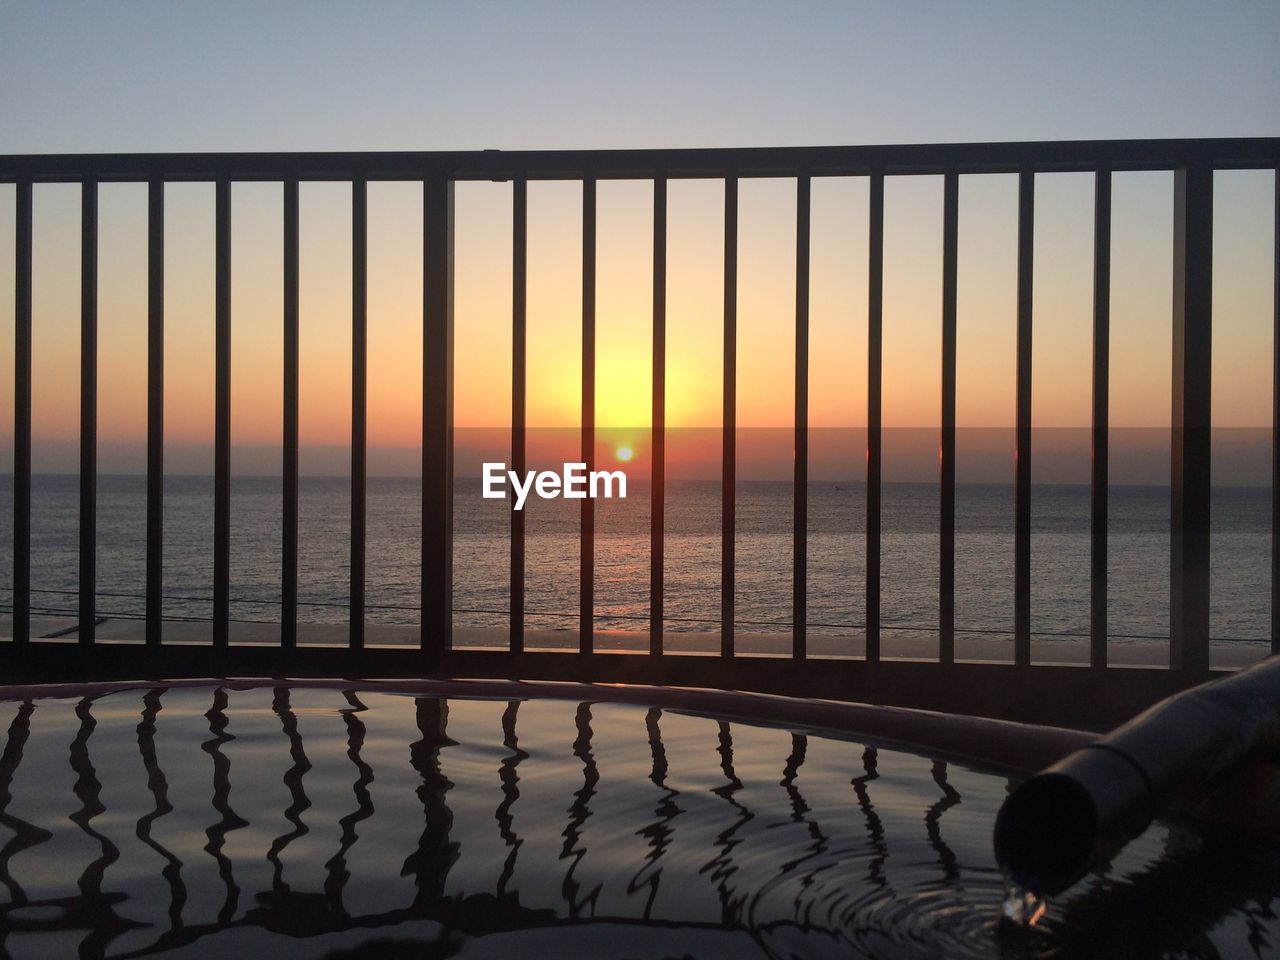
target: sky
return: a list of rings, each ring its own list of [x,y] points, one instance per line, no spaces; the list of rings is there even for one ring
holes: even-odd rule
[[[99,5],[0,3],[0,153],[677,147],[1280,135],[1280,7],[1273,3],[873,4],[138,3]],[[1114,187],[1112,425],[1167,427],[1170,408],[1172,175],[1117,174]],[[1274,174],[1220,173],[1215,184],[1214,423],[1222,427],[1270,425]],[[369,186],[369,469],[396,473],[421,434],[421,188],[411,183]],[[1040,429],[1088,425],[1093,183],[1086,175],[1040,175],[1037,182],[1033,420]],[[967,176],[960,183],[958,423],[969,429],[1013,424],[1016,183],[1011,176]],[[302,185],[301,422],[305,469],[340,473],[350,432],[350,188],[342,183]],[[915,176],[886,184],[885,425],[936,430],[940,395],[941,179]],[[279,185],[238,183],[233,190],[233,433],[239,469],[278,471],[283,356]],[[866,424],[866,179],[814,181],[810,422],[833,433]],[[795,181],[743,181],[740,201],[739,424],[787,430],[793,419]],[[166,189],[166,439],[173,470],[204,472],[213,428],[213,192],[210,184],[181,184]],[[599,185],[597,419],[643,446],[649,421],[652,193],[646,181]],[[503,427],[510,413],[510,184],[472,183],[457,186],[456,419],[461,429]],[[722,183],[672,182],[669,195],[668,424],[675,429],[720,425]],[[100,461],[104,470],[141,470],[145,417],[145,188],[127,183],[101,187]],[[581,191],[576,183],[533,183],[529,190],[529,424],[569,428],[579,423]],[[35,469],[74,469],[78,421],[78,188],[52,185],[35,189]],[[12,457],[12,297],[0,302],[0,457]],[[0,291],[13,289],[13,187],[0,184]]]

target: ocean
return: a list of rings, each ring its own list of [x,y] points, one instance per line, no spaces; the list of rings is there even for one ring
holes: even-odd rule
[[[1108,619],[1113,640],[1158,640],[1168,636],[1169,488],[1115,485],[1110,492]],[[1213,490],[1211,634],[1222,641],[1265,641],[1269,634],[1270,490],[1223,486]],[[1009,638],[1013,625],[1013,486],[962,483],[957,487],[956,622],[958,637]],[[1032,630],[1040,641],[1087,636],[1089,604],[1089,491],[1086,486],[1042,484],[1033,488]],[[808,630],[811,635],[860,635],[864,618],[864,483],[811,482],[808,497]],[[735,610],[738,633],[786,633],[791,619],[792,488],[789,482],[750,481],[738,483]],[[883,487],[882,625],[897,636],[932,636],[937,626],[938,488],[933,484],[889,483]],[[669,482],[666,497],[665,628],[670,634],[718,629],[720,569],[720,483],[690,480]],[[370,623],[417,623],[420,513],[419,481],[405,477],[368,480],[367,619]],[[459,479],[454,492],[454,625],[502,627],[508,623],[509,523],[506,501],[482,499],[479,479]],[[626,500],[596,500],[595,605],[598,629],[648,631],[650,492],[633,476]],[[300,482],[299,619],[305,623],[346,622],[349,573],[349,480],[306,476]],[[279,621],[282,499],[280,478],[237,476],[232,481],[231,616],[235,621]],[[213,484],[209,477],[169,476],[165,484],[164,615],[176,619],[209,619],[212,607]],[[104,618],[141,618],[145,577],[145,477],[99,476],[97,607]],[[527,507],[527,628],[568,629],[578,623],[578,501],[531,499]],[[33,476],[32,613],[72,616],[76,607],[78,480],[74,474]],[[0,606],[10,607],[12,594],[12,475],[0,477]]]

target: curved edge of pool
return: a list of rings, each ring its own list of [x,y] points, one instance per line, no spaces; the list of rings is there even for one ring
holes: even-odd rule
[[[641,704],[761,724],[802,727],[870,741],[879,745],[961,761],[998,772],[1024,776],[1038,771],[1097,739],[1097,734],[1070,729],[863,703],[800,699],[768,694],[700,688],[642,685],[454,678],[410,680],[346,679],[301,679],[254,677],[213,677],[150,681],[116,681],[0,686],[0,701],[106,694],[137,689],[222,685],[235,690],[265,687],[321,688],[478,699],[550,699]]]

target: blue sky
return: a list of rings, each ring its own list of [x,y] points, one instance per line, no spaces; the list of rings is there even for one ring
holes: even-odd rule
[[[54,2],[0,4],[0,152],[335,149],[449,149],[791,144],[1189,136],[1272,135],[1280,134],[1280,4],[1274,3],[508,3],[70,3]]]
[[[1280,135],[1280,3],[577,3],[221,2],[0,3],[0,153],[659,147]],[[1270,423],[1274,175],[1264,171],[1219,174],[1216,196],[1214,416],[1219,425],[1259,427]],[[1167,426],[1169,412],[1171,175],[1117,175],[1113,229],[1112,426]],[[1076,175],[1037,178],[1035,424],[1080,427],[1088,422],[1092,183]],[[1012,416],[1015,179],[964,177],[961,193],[960,402],[962,422],[1006,426]],[[56,373],[78,363],[78,195],[75,187],[37,187],[35,441],[65,443],[44,468],[75,469],[76,399]],[[114,471],[139,461],[140,439],[114,460],[112,416],[140,427],[145,285],[141,187],[110,185],[103,188],[101,461]],[[856,324],[865,305],[861,274],[865,185],[845,184],[815,208],[814,382],[850,395],[835,422],[861,424],[864,388],[846,375],[863,367]],[[235,397],[248,411],[279,401],[279,186],[236,185]],[[917,355],[936,391],[940,265],[939,178],[904,178],[889,188],[886,364]],[[507,274],[509,185],[471,184],[459,192],[459,391],[468,381],[505,383],[509,288],[493,279]],[[320,254],[304,263],[303,422],[345,425],[322,401],[343,397],[349,324],[344,244],[349,243],[349,193],[318,185],[304,196],[304,220]],[[788,326],[793,186],[743,185],[740,368],[789,361],[789,347],[750,339]],[[600,279],[601,360],[647,356],[649,187],[602,185],[601,246],[629,237],[625,280]],[[209,351],[210,186],[169,190],[171,347],[180,361]],[[395,275],[371,288],[371,331],[416,319],[386,303],[413,303],[421,214],[405,199],[380,198],[375,187],[374,267]],[[719,265],[690,254],[670,267],[673,358],[683,329],[703,325],[710,366],[718,364]],[[578,254],[576,193],[545,201],[550,226],[530,244],[549,258],[530,277],[572,272]],[[684,197],[673,187],[672,219],[687,215],[701,252],[719,250],[719,194]],[[212,364],[190,392],[166,400],[171,424],[183,410],[200,429],[211,428]],[[900,379],[887,384],[886,417],[916,427],[936,423],[936,397],[922,394],[923,416],[893,392]],[[0,188],[0,291],[11,286],[13,191]],[[566,299],[529,308],[576,326],[577,280],[565,273]],[[530,358],[530,382],[564,379],[559,367]],[[680,287],[698,282],[711,291],[681,314]],[[0,347],[0,397],[11,397],[11,361]],[[279,443],[250,433],[237,406],[236,443]],[[12,324],[12,301],[0,301],[0,335]],[[707,387],[718,411],[719,370],[708,370]],[[0,416],[0,459],[11,419]],[[388,418],[373,398],[372,426]],[[417,355],[398,341],[387,354]]]

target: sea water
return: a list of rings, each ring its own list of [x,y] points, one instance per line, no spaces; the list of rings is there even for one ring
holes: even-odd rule
[[[1157,642],[1168,636],[1169,488],[1115,485],[1110,491],[1108,617],[1113,642]],[[1089,633],[1089,488],[1077,485],[1036,485],[1032,497],[1032,630],[1036,640],[1083,638]],[[1264,641],[1269,631],[1270,490],[1262,488],[1214,488],[1213,502],[1211,635],[1229,641]],[[1008,639],[1013,629],[1013,486],[960,484],[956,496],[956,635]],[[808,485],[808,621],[810,636],[860,636],[865,594],[865,484],[851,481]],[[790,482],[740,482],[736,488],[735,613],[739,633],[783,634],[791,629],[792,489]],[[934,636],[937,619],[939,491],[935,484],[891,484],[883,486],[882,623],[887,636]],[[719,482],[675,481],[667,483],[663,564],[666,630],[673,633],[718,630],[721,572],[721,490]],[[418,622],[421,494],[416,478],[369,478],[367,490],[367,618],[371,624]],[[594,587],[597,629],[648,631],[651,497],[644,478],[631,477],[627,498],[595,501]],[[508,623],[510,509],[507,501],[483,499],[480,479],[458,479],[454,499],[454,601],[456,626],[503,627]],[[280,478],[236,476],[231,487],[231,617],[251,621],[279,620],[282,492]],[[300,482],[299,617],[306,622],[345,621],[349,579],[350,480],[304,476]],[[212,612],[213,484],[208,477],[169,476],[164,482],[164,612],[167,617],[208,619]],[[527,628],[573,629],[578,619],[580,501],[534,500],[525,506]],[[98,609],[104,617],[141,617],[145,578],[145,477],[98,477]],[[32,500],[32,599],[34,611],[75,615],[78,569],[78,478],[73,475],[35,475]],[[12,580],[12,475],[0,476],[0,605],[8,606]]]

